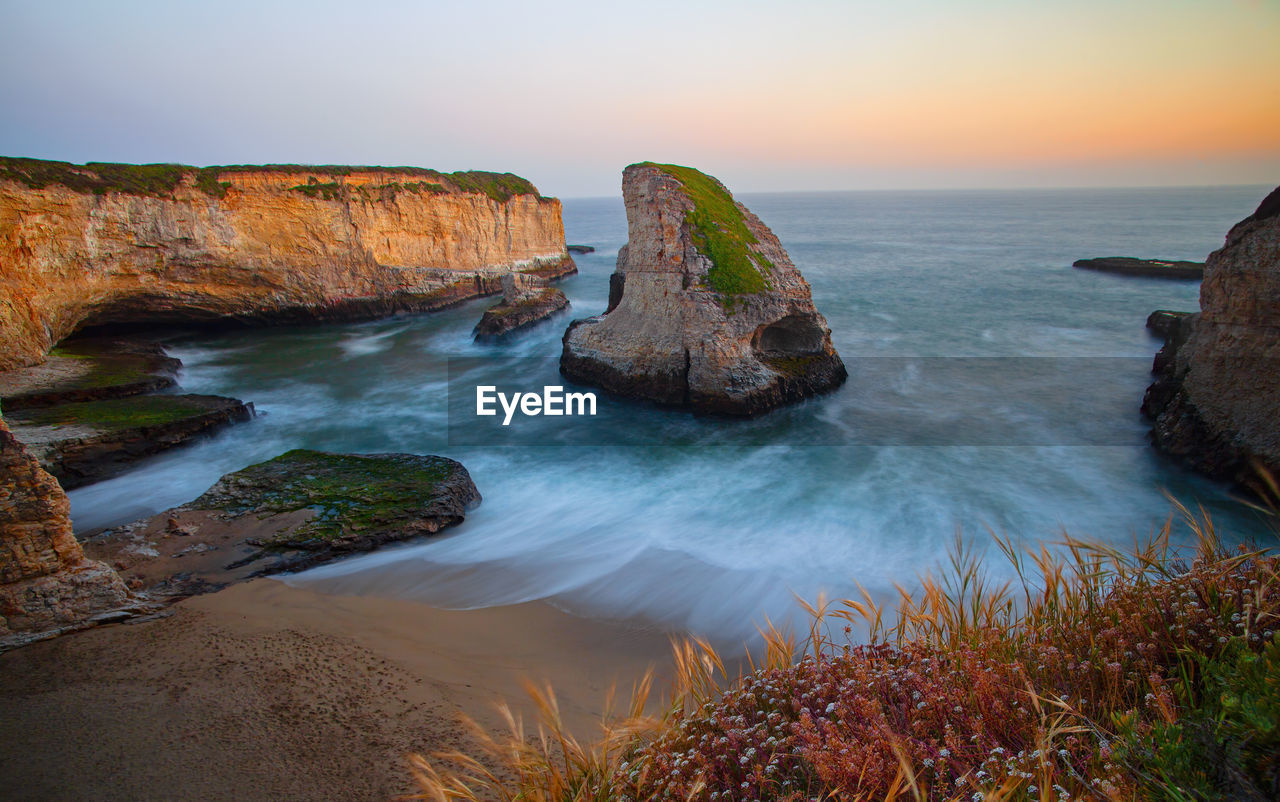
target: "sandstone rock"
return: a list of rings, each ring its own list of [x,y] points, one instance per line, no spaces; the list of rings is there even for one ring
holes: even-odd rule
[[[1205,267],[1204,263],[1189,261],[1176,261],[1152,259],[1141,259],[1130,257],[1102,257],[1074,261],[1073,267],[1130,276],[1191,280],[1200,280],[1203,276]]]
[[[207,592],[250,577],[302,569],[397,541],[434,534],[461,521],[482,498],[462,464],[442,457],[405,454],[352,455],[297,450],[224,476],[198,499],[139,522],[98,533],[86,539],[85,550],[94,557],[118,563],[123,576],[155,597],[175,597]]]
[[[503,300],[486,311],[472,333],[476,339],[496,338],[511,332],[534,325],[550,317],[557,312],[569,306],[569,301],[562,291],[548,286],[545,280],[520,274],[509,274],[502,279]]]
[[[85,325],[142,322],[228,324],[340,320],[429,310],[498,291],[500,276],[514,270],[548,276],[564,275],[576,269],[566,251],[559,200],[541,197],[530,183],[510,174],[452,173],[405,168],[275,166],[207,168],[125,165],[77,165],[0,157],[0,370],[39,363],[52,345]]]
[[[44,471],[0,419],[0,649],[37,637],[41,633],[80,626],[102,612],[130,607],[135,601],[119,576],[104,564],[87,560],[72,532],[67,497],[54,478]]]
[[[609,307],[604,315],[572,322],[565,336],[560,369],[569,378],[617,393],[707,413],[752,415],[837,387],[848,375],[833,347],[825,320],[812,305],[809,285],[793,265],[775,235],[715,179],[690,168],[646,163],[628,166],[622,182],[630,232],[611,279]]]
[[[10,415],[13,434],[27,446],[43,467],[58,479],[64,489],[73,489],[123,472],[139,459],[177,446],[220,427],[253,418],[253,406],[237,399],[218,396],[185,394],[136,396],[21,410]]]
[[[1255,213],[1230,229],[1223,247],[1209,256],[1201,289],[1201,312],[1175,321],[1152,369],[1157,377],[1146,393],[1142,410],[1154,420],[1152,435],[1155,446],[1209,475],[1249,485],[1255,480],[1255,463],[1280,476],[1280,187],[1264,200]]]

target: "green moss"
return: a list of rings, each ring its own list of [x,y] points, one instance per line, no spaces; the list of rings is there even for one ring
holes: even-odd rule
[[[695,207],[687,213],[686,219],[695,247],[713,262],[707,278],[711,288],[725,296],[722,301],[727,311],[734,312],[738,304],[732,296],[759,293],[769,288],[765,272],[774,268],[773,264],[751,246],[759,243],[746,224],[745,217],[729,192],[715,179],[693,168],[675,165],[646,162],[644,166],[655,167],[680,181]]]
[[[117,431],[165,424],[203,413],[208,409],[203,405],[180,396],[153,395],[64,404],[52,407],[18,411],[12,416],[25,424],[44,426],[63,426],[81,424],[108,431]]]
[[[52,348],[49,356],[88,362],[92,365],[89,373],[63,385],[61,389],[111,387],[131,384],[148,380],[158,374],[152,360],[146,357],[127,354],[104,354],[94,351],[80,351],[70,346],[63,345]]]
[[[299,528],[276,536],[261,545],[268,548],[294,548],[307,541],[326,542],[345,535],[373,531],[417,518],[433,493],[436,484],[449,476],[454,464],[441,458],[404,455],[347,455],[297,449],[230,475],[193,504],[199,508],[224,510],[236,514],[252,513],[264,516],[311,509],[316,516]]]

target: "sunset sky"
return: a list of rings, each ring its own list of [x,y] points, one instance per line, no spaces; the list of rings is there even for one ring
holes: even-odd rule
[[[382,164],[513,171],[533,180],[544,193],[565,197],[617,194],[622,166],[641,159],[685,163],[717,175],[737,192],[882,188],[1280,183],[1280,0],[971,0],[732,2],[349,2],[241,2],[0,0],[0,154],[78,161],[172,161],[196,164],[281,162]]]

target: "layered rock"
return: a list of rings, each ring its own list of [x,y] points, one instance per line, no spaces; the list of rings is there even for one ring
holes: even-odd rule
[[[254,407],[235,398],[192,394],[167,394],[138,396],[65,404],[35,409],[19,410],[10,415],[12,431],[30,450],[44,468],[56,478],[64,489],[73,489],[122,473],[140,459],[175,447],[232,423],[251,420]]]
[[[133,601],[121,578],[109,566],[86,559],[72,532],[67,497],[54,478],[44,471],[0,419],[0,649],[45,632],[71,628],[131,605]]]
[[[1145,396],[1142,410],[1154,420],[1153,441],[1157,447],[1210,475],[1248,484],[1256,479],[1255,463],[1280,477],[1280,187],[1264,200],[1255,213],[1231,228],[1223,247],[1209,256],[1202,285],[1200,313],[1176,319],[1169,324],[1166,344],[1157,356],[1153,371],[1157,377]]]
[[[560,201],[540,196],[530,183],[510,174],[454,173],[408,168],[268,166],[197,169],[172,165],[76,165],[25,159],[0,160],[0,369],[38,363],[55,343],[83,326],[147,322],[310,322],[428,310],[499,290],[500,276],[513,270],[555,276],[575,270],[565,248]]]
[[[572,322],[565,336],[560,369],[568,378],[621,394],[707,413],[752,415],[837,387],[848,375],[834,349],[825,320],[814,308],[808,283],[795,268],[776,236],[717,180],[691,168],[645,163],[628,166],[623,175],[623,192],[628,220],[628,243],[619,253],[616,271],[611,277],[609,306],[604,315]]]
[[[521,274],[508,274],[502,278],[503,300],[486,311],[472,333],[478,339],[492,339],[537,324],[569,306],[569,300],[562,291],[548,286],[545,279]]]

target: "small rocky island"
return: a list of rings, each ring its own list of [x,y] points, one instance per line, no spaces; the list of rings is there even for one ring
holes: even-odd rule
[[[754,415],[836,388],[848,375],[832,344],[825,319],[813,307],[809,285],[793,264],[775,235],[716,179],[689,167],[644,163],[628,166],[622,179],[629,234],[611,278],[608,308],[603,315],[573,322],[565,335],[560,369],[569,379],[620,394],[704,413]]]
[[[1280,191],[1279,187],[1264,199],[1255,212],[1231,228],[1223,247],[1208,257],[1201,292],[1201,312],[1187,316],[1157,312],[1147,325],[1163,330],[1166,342],[1153,363],[1156,379],[1143,398],[1143,412],[1154,420],[1152,439],[1158,448],[1206,474],[1249,486],[1258,482],[1257,465],[1280,477]]]
[[[1076,260],[1072,267],[1129,276],[1189,280],[1202,280],[1206,264],[1200,262],[1150,259],[1142,259],[1130,257],[1102,257]]]
[[[495,339],[512,332],[532,326],[545,320],[569,306],[569,300],[561,290],[548,286],[547,280],[524,274],[513,273],[502,276],[503,300],[487,310],[472,332],[476,340]]]

